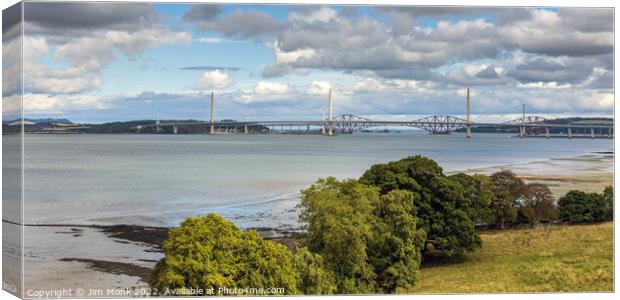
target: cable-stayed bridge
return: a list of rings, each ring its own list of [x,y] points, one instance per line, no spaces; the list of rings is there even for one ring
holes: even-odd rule
[[[372,119],[349,114],[344,114],[333,117],[333,103],[330,89],[328,98],[329,112],[329,117],[316,120],[246,120],[242,121],[228,120],[215,120],[214,101],[213,92],[211,96],[211,121],[175,122],[162,122],[158,121],[153,124],[135,126],[137,132],[150,127],[154,127],[156,132],[161,132],[163,127],[171,127],[174,134],[178,133],[179,127],[188,126],[205,126],[211,134],[234,133],[252,134],[269,132],[274,133],[314,133],[327,135],[342,134],[349,134],[377,127],[405,127],[421,129],[433,134],[448,134],[465,129],[467,137],[472,137],[472,128],[518,128],[520,137],[533,136],[531,135],[550,137],[551,129],[561,129],[565,137],[570,138],[574,137],[609,138],[613,137],[613,122],[607,123],[582,123],[560,124],[555,123],[551,120],[536,116],[525,115],[525,105],[523,109],[523,116],[517,119],[496,123],[472,122],[471,117],[470,101],[468,88],[467,93],[467,119],[449,115],[434,115],[412,120],[384,120]],[[259,128],[264,130],[255,130]]]

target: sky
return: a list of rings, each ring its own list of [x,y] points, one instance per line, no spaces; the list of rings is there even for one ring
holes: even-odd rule
[[[546,116],[613,116],[613,8],[552,8],[376,6],[238,5],[159,3],[53,3],[31,2],[24,5],[24,62],[23,103],[25,117],[67,118],[75,122],[92,123],[146,119],[209,119],[209,93],[215,93],[216,119],[259,120],[320,119],[327,104],[328,90],[332,89],[335,115],[348,114],[380,118],[406,118],[439,114],[462,116],[466,111],[466,89],[470,88],[474,121],[499,120],[519,115],[524,103],[528,114]],[[3,22],[3,74],[19,72],[19,24],[4,17]],[[3,80],[4,111],[19,110],[20,77],[4,75]]]

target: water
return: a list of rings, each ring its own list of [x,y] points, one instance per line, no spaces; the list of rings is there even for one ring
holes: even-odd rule
[[[610,151],[614,141],[605,139],[520,139],[506,135],[479,134],[468,140],[461,134],[434,136],[421,132],[405,132],[398,134],[359,134],[330,137],[310,135],[241,135],[219,136],[195,135],[28,135],[25,142],[25,223],[30,224],[128,224],[159,226],[174,226],[188,216],[215,211],[234,221],[241,227],[284,227],[297,225],[295,208],[299,195],[299,190],[308,186],[321,177],[357,178],[372,164],[394,160],[417,154],[425,155],[437,161],[447,172],[487,166],[521,163],[564,157],[573,157],[597,151]]]

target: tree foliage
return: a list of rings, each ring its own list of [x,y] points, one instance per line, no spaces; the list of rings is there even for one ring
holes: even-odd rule
[[[563,222],[582,223],[599,222],[613,220],[613,191],[611,187],[607,187],[602,194],[594,193],[588,193],[581,191],[574,190],[569,192],[564,196],[559,199],[558,203],[559,217]]]
[[[518,209],[522,206],[525,200],[527,188],[523,180],[517,177],[512,171],[505,170],[490,175],[494,183],[494,189],[493,191],[495,195],[494,200],[490,205],[495,216],[496,224],[503,228],[505,224],[516,221]]]
[[[461,185],[456,181],[444,175],[442,168],[438,166],[436,162],[423,156],[413,156],[398,161],[374,165],[359,178],[362,183],[379,187],[382,194],[386,194],[393,190],[405,190],[411,192],[417,208],[418,227],[424,230],[427,234],[426,248],[430,250],[437,250],[446,256],[459,255],[467,251],[472,251],[481,245],[481,241],[474,229],[474,223],[467,212],[471,212],[470,199],[466,199]]]
[[[163,245],[165,257],[159,261],[149,281],[150,285],[162,292],[168,289],[182,290],[191,288],[214,289],[216,293],[220,287],[231,288],[254,288],[279,287],[284,288],[287,294],[293,294],[297,293],[293,267],[291,260],[291,254],[285,246],[264,240],[254,231],[243,233],[231,222],[215,214],[209,214],[205,216],[187,218],[178,228],[170,229],[168,238]]]
[[[524,222],[535,224],[541,222],[548,222],[555,221],[558,216],[554,196],[546,185],[538,183],[531,183],[526,185],[526,196],[524,202],[519,211],[519,218]]]
[[[333,273],[325,268],[325,267],[322,257],[318,254],[310,252],[306,247],[297,249],[293,258],[293,263],[296,274],[297,290],[304,295],[309,295],[332,294],[336,292],[336,285]]]
[[[421,254],[426,238],[426,232],[416,228],[416,216],[413,196],[410,192],[401,190],[394,190],[380,197],[380,201],[374,206],[374,214],[377,218],[373,230],[373,235],[369,245],[369,258],[377,277],[376,281],[379,290],[385,292],[395,292],[398,288],[407,289],[414,286],[419,277],[419,269],[421,258]]]
[[[355,180],[339,181],[331,177],[326,179],[322,179],[302,192],[300,220],[306,226],[304,244],[310,251],[317,253],[323,257],[326,267],[334,273],[336,280],[338,293],[369,293],[374,291],[375,274],[373,268],[368,261],[367,244],[371,237],[371,229],[374,222],[372,211],[372,202],[377,202],[379,195],[375,189],[359,184]]]
[[[336,293],[346,293],[395,292],[397,288],[408,288],[413,286],[417,280],[422,248],[424,244],[425,233],[417,228],[412,194],[406,191],[396,190],[381,196],[377,188],[361,184],[355,180],[339,181],[333,178],[322,179],[302,192],[300,221],[306,226],[304,245],[323,258],[325,268],[334,274],[336,282]]]
[[[476,224],[494,224],[495,218],[491,205],[495,200],[495,195],[494,193],[495,185],[492,179],[486,175],[480,174],[469,175],[462,173],[457,173],[449,177],[460,184],[463,190],[464,198],[467,203],[465,205],[467,208],[466,212],[472,221]]]

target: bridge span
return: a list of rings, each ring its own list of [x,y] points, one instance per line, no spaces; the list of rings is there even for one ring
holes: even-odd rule
[[[469,89],[467,89],[467,115],[466,119],[448,115],[434,115],[413,120],[379,120],[362,117],[350,114],[344,114],[333,117],[333,102],[330,89],[328,98],[329,112],[329,117],[317,120],[246,120],[242,121],[230,120],[215,120],[214,105],[214,94],[211,94],[211,121],[173,122],[162,122],[158,121],[153,124],[135,126],[137,132],[150,127],[155,128],[157,132],[161,132],[163,127],[171,127],[174,134],[178,133],[179,127],[188,126],[203,126],[209,129],[209,134],[236,133],[251,134],[272,132],[279,133],[312,133],[328,135],[339,134],[349,134],[375,127],[407,127],[421,129],[427,131],[431,134],[447,134],[464,129],[468,138],[472,137],[472,128],[494,128],[498,129],[511,128],[518,129],[520,138],[533,135],[551,138],[551,129],[561,129],[565,137],[613,138],[613,123],[602,123],[584,124],[580,123],[562,124],[555,123],[551,120],[536,116],[525,116],[525,104],[523,108],[523,116],[518,119],[496,123],[475,122],[471,120]]]

